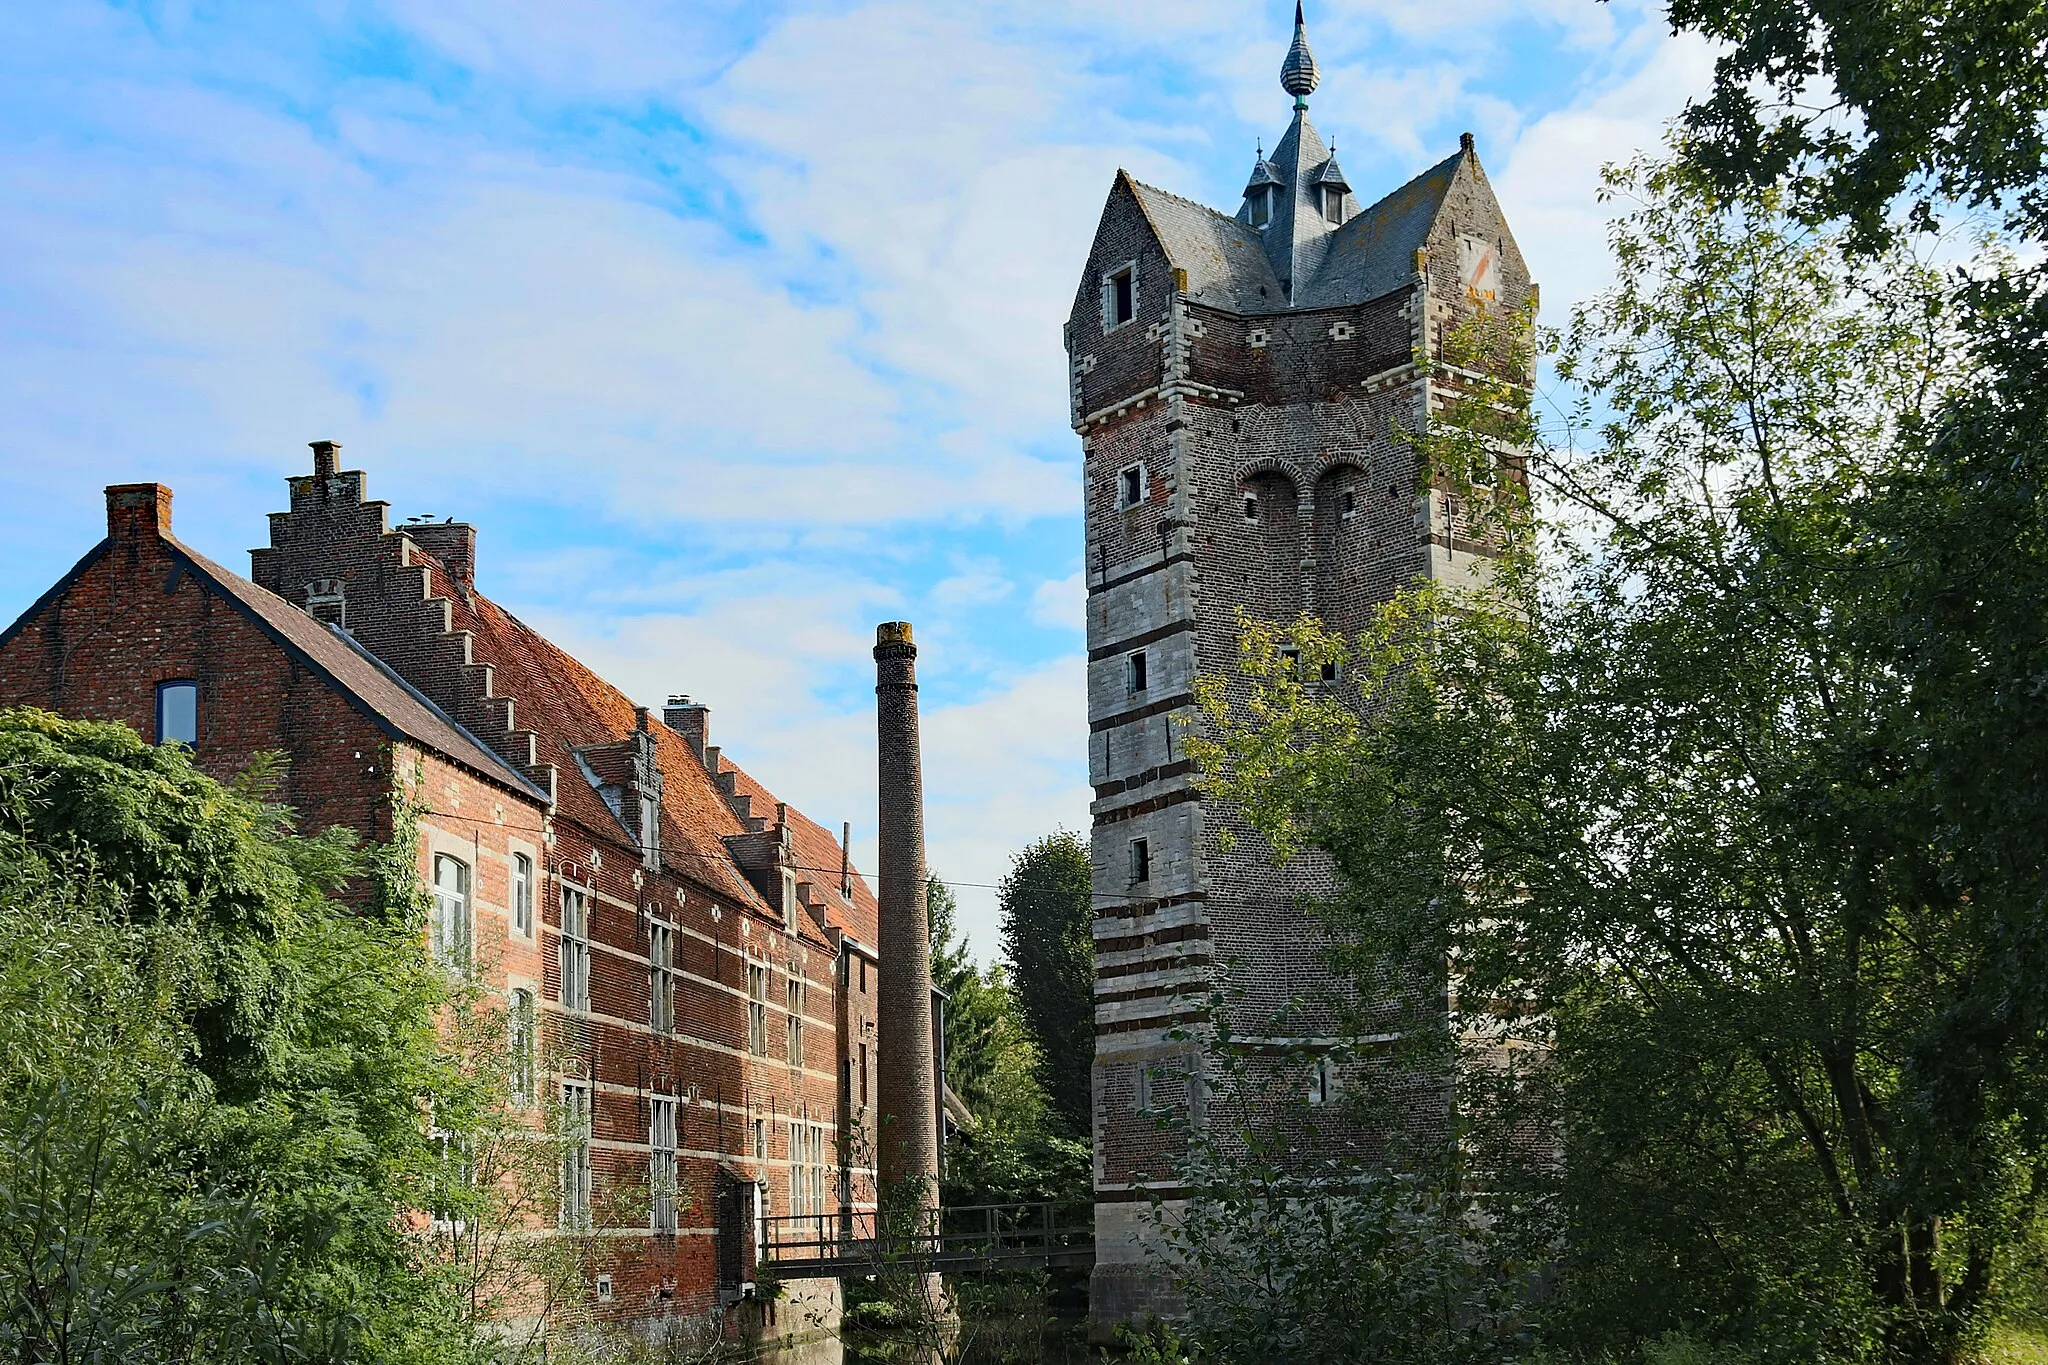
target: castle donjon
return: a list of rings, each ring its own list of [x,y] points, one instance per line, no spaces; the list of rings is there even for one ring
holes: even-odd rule
[[[1435,377],[1446,333],[1479,311],[1524,309],[1535,291],[1468,133],[1457,151],[1375,202],[1361,202],[1307,109],[1320,80],[1297,6],[1294,37],[1280,76],[1294,115],[1270,154],[1257,155],[1234,213],[1196,203],[1118,174],[1101,217],[1066,327],[1072,423],[1084,447],[1097,1028],[1094,1085],[1097,1258],[1090,1300],[1098,1322],[1175,1309],[1147,1255],[1149,1199],[1173,1200],[1171,1138],[1152,1116],[1163,1109],[1202,1119],[1196,1059],[1175,1030],[1199,1022],[1221,971],[1230,974],[1234,1035],[1249,1043],[1312,1048],[1335,1032],[1335,1019],[1289,1002],[1315,999],[1323,967],[1317,930],[1301,899],[1329,890],[1329,865],[1309,855],[1277,867],[1261,839],[1202,797],[1183,749],[1195,678],[1234,676],[1239,615],[1288,622],[1307,612],[1344,633],[1363,629],[1374,606],[1417,577],[1474,582],[1487,552],[1444,490],[1430,486],[1409,439],[1443,397]],[[1343,678],[1308,680],[1342,690]]]

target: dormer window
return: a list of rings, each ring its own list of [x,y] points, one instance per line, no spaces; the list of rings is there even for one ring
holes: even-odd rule
[[[1269,187],[1260,187],[1252,192],[1247,199],[1250,225],[1256,229],[1263,229],[1270,222],[1271,192]]]
[[[1342,187],[1328,186],[1323,190],[1325,218],[1333,225],[1343,222],[1343,201],[1346,193]]]
[[[1112,330],[1131,321],[1135,315],[1135,264],[1128,264],[1105,277],[1103,292],[1103,322],[1105,331]]]

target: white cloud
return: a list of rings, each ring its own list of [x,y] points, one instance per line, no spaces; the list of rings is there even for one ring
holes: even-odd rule
[[[1086,591],[1084,575],[1079,571],[1065,578],[1041,582],[1034,591],[1032,602],[1032,621],[1044,627],[1081,631],[1085,629]]]

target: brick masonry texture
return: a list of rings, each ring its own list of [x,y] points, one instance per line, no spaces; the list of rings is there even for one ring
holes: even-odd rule
[[[210,563],[173,539],[169,490],[142,484],[109,489],[109,535],[0,637],[0,705],[31,704],[86,718],[121,720],[154,742],[156,684],[171,679],[199,684],[197,763],[225,779],[269,749],[288,756],[283,792],[307,831],[342,824],[373,840],[390,837],[395,798],[417,810],[419,873],[430,881],[436,854],[469,866],[477,974],[497,998],[531,990],[542,1013],[543,1096],[572,1081],[590,1089],[593,1209],[608,1208],[607,1190],[645,1190],[650,1170],[651,1101],[678,1101],[679,1231],[655,1234],[645,1209],[598,1233],[591,1306],[625,1323],[696,1317],[733,1329],[732,1305],[754,1262],[752,1199],[775,1215],[872,1207],[877,994],[883,980],[874,897],[834,836],[772,795],[712,745],[705,708],[681,706],[654,718],[475,590],[476,529],[455,523],[391,529],[362,472],[339,469],[334,445],[316,444],[314,473],[290,480],[290,509],[270,517],[270,545],[253,552],[253,583]],[[563,903],[571,891],[588,898],[588,1008],[563,1000]],[[792,1123],[821,1129],[823,1207],[792,1187]],[[660,1028],[653,1014],[653,935],[660,927],[674,941],[675,1020]],[[535,869],[533,929],[518,931],[511,906],[515,856]],[[763,1029],[751,1028],[750,968],[761,968]],[[795,1288],[830,1312],[837,1287],[823,1283]],[[612,1276],[613,1301],[595,1303],[596,1270]]]
[[[1468,139],[1457,154],[1363,211],[1347,197],[1342,227],[1304,218],[1288,227],[1321,274],[1283,282],[1271,272],[1248,206],[1233,219],[1119,175],[1110,191],[1066,327],[1072,419],[1084,451],[1097,1021],[1094,1091],[1098,1245],[1091,1311],[1104,1324],[1174,1307],[1135,1205],[1161,1193],[1171,1212],[1177,1139],[1160,1114],[1205,1121],[1198,1053],[1172,1031],[1195,1025],[1217,987],[1229,988],[1232,1031],[1273,1054],[1335,1042],[1339,991],[1310,902],[1334,889],[1328,859],[1302,855],[1283,865],[1237,816],[1200,798],[1183,749],[1195,678],[1216,677],[1238,698],[1250,693],[1236,666],[1239,615],[1286,623],[1306,613],[1355,634],[1401,585],[1426,576],[1472,581],[1485,547],[1451,535],[1451,508],[1441,488],[1425,487],[1411,433],[1440,398],[1427,371],[1448,330],[1481,308],[1516,311],[1534,298],[1526,268]],[[1107,280],[1126,269],[1136,278],[1133,319],[1109,327]],[[1443,1096],[1424,1087],[1403,1106],[1424,1119]],[[1322,146],[1302,113],[1285,145]],[[1132,845],[1146,845],[1142,881]],[[1142,688],[1130,656],[1144,653]]]

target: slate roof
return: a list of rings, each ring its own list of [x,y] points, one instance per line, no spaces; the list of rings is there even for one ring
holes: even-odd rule
[[[346,633],[322,623],[284,599],[218,565],[179,542],[166,536],[161,543],[185,568],[240,611],[301,664],[323,678],[391,737],[422,745],[478,775],[521,794],[544,801],[544,793],[473,734],[354,641]]]
[[[1405,286],[1414,274],[1414,251],[1424,245],[1467,152],[1462,149],[1327,232],[1315,227],[1320,218],[1303,207],[1298,217],[1303,233],[1315,232],[1314,250],[1303,250],[1295,265],[1298,274],[1290,301],[1268,256],[1267,235],[1294,232],[1297,220],[1291,194],[1284,194],[1286,215],[1277,215],[1264,236],[1239,219],[1125,176],[1170,262],[1188,272],[1188,294],[1197,301],[1247,314],[1362,303]],[[1326,156],[1302,178],[1314,186],[1322,175],[1342,176]]]

